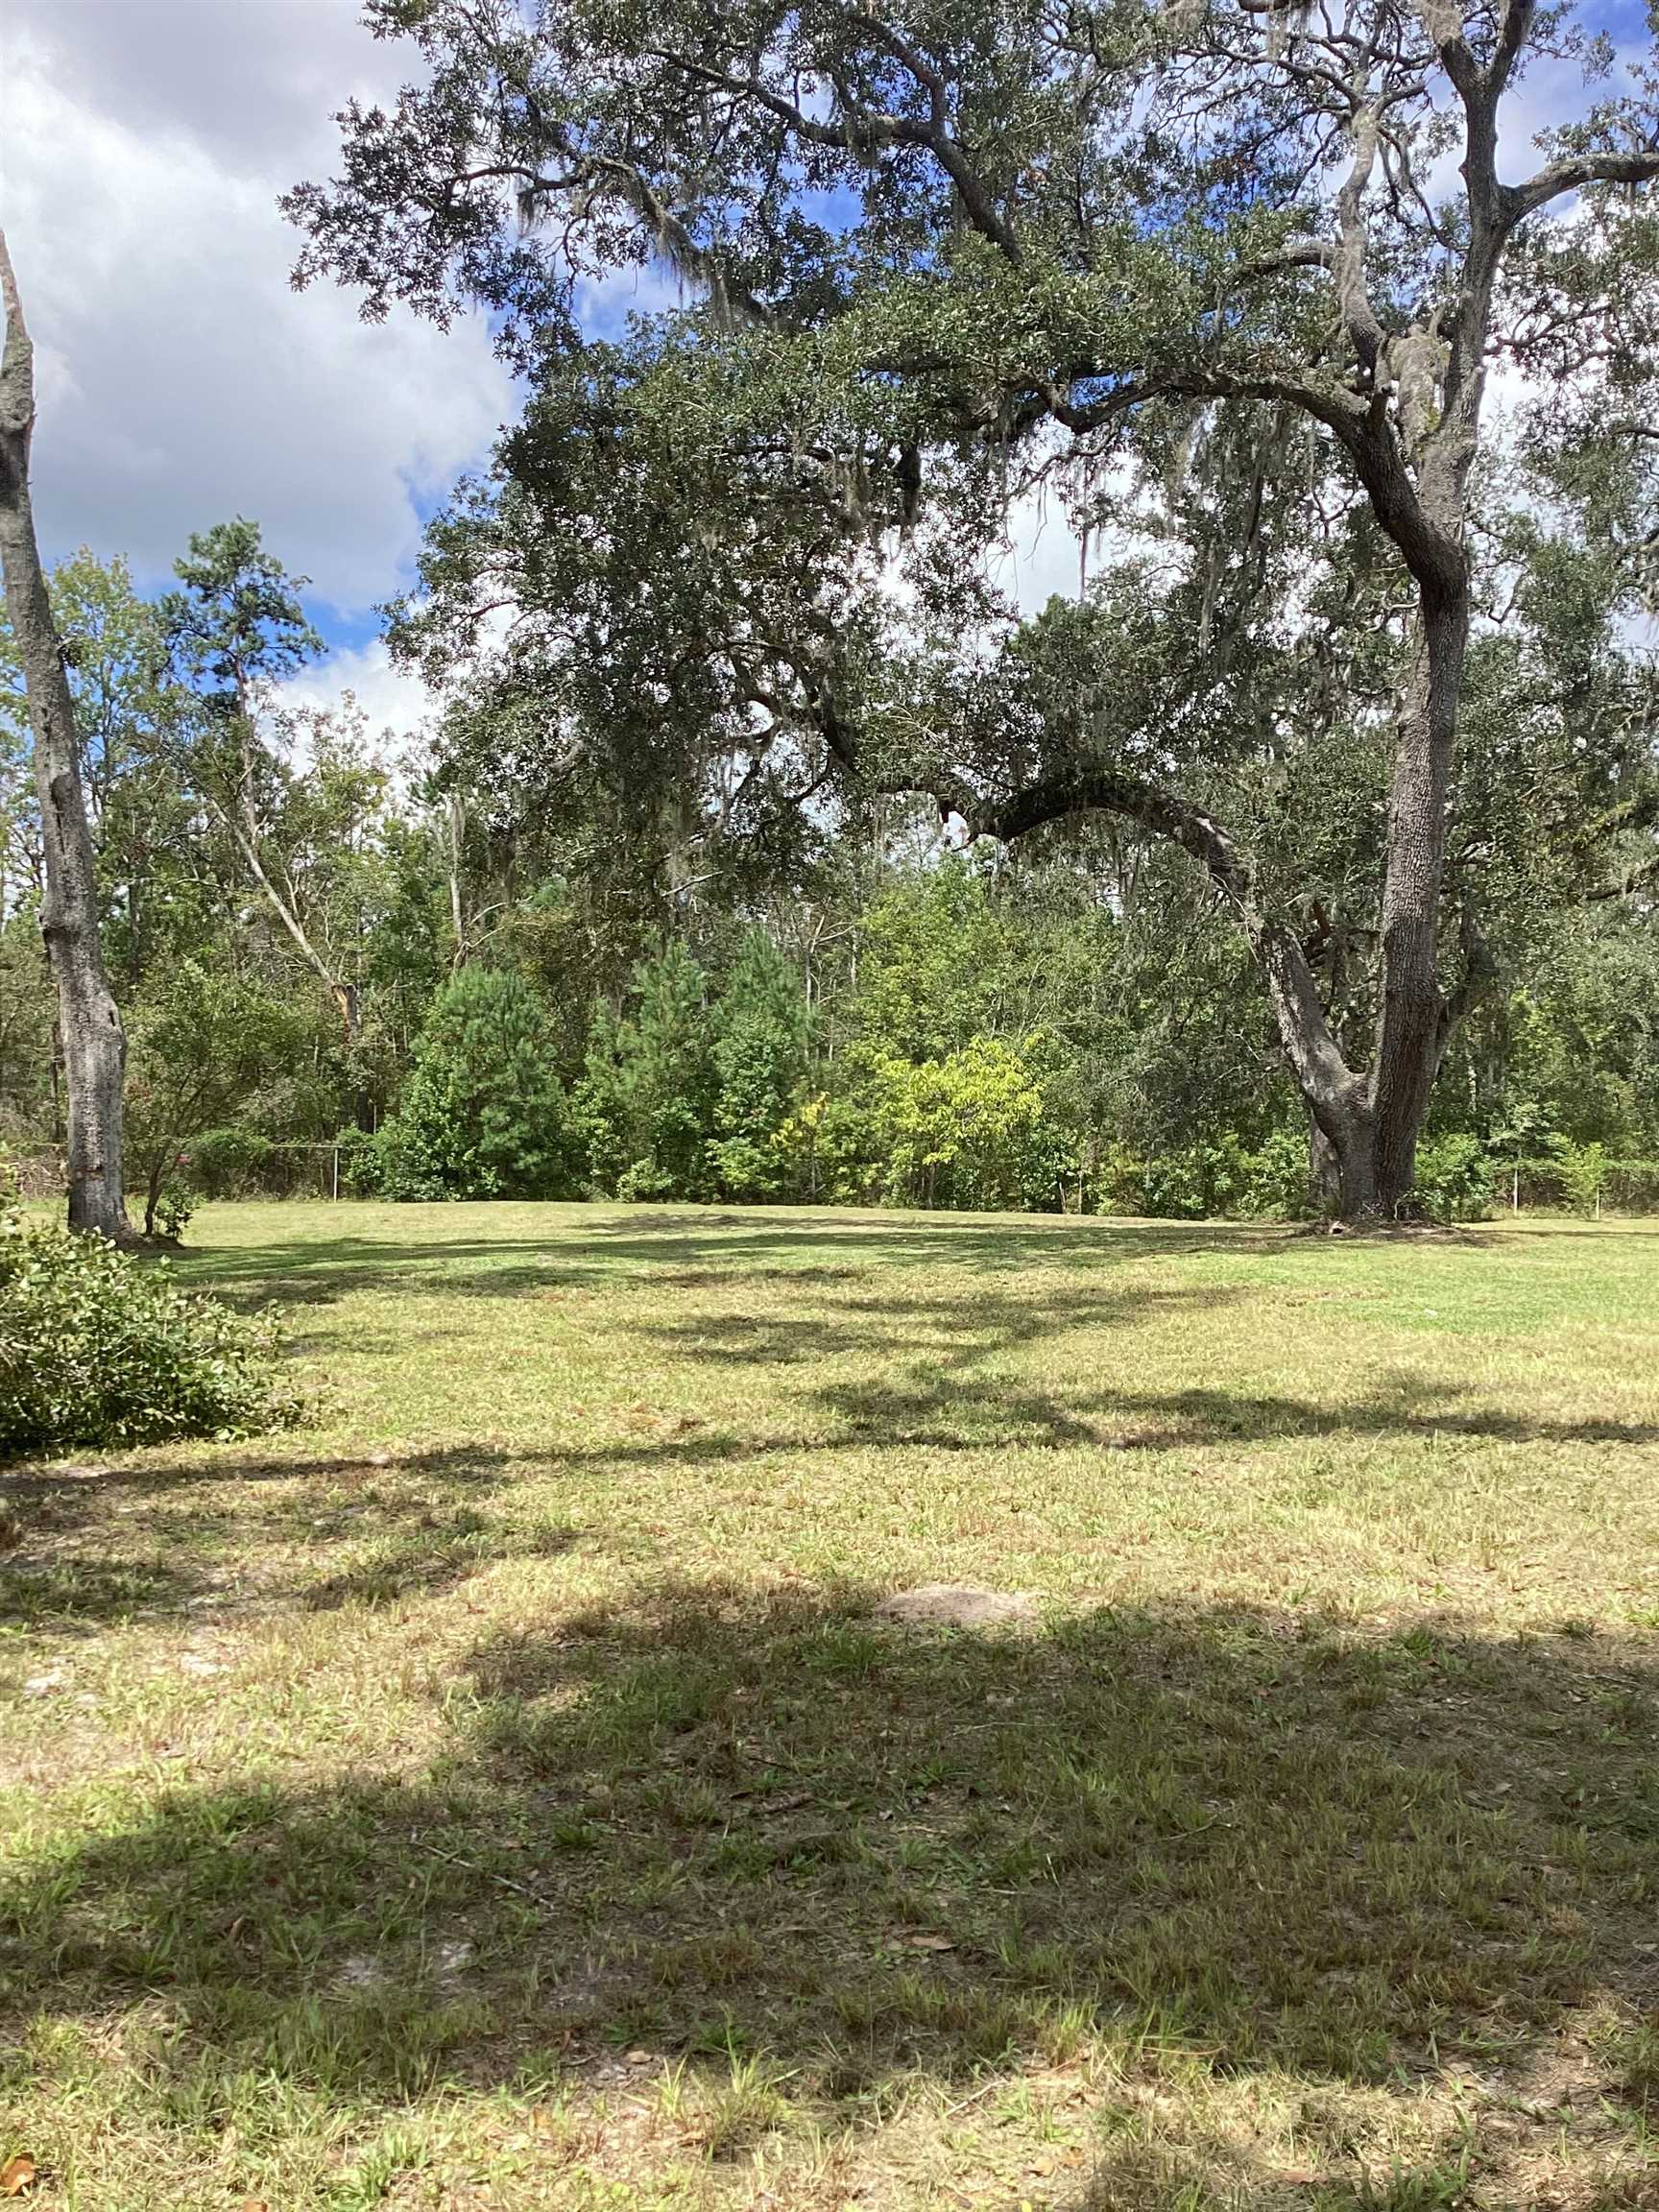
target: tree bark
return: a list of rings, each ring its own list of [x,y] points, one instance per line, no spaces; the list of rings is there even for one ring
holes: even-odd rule
[[[1421,636],[1396,753],[1388,819],[1387,860],[1382,909],[1382,998],[1370,1093],[1379,1211],[1390,1215],[1413,1187],[1416,1142],[1445,1046],[1447,1003],[1438,979],[1437,948],[1451,773],[1469,626],[1467,591],[1425,597]]]
[[[32,730],[44,860],[41,927],[57,993],[67,1092],[68,1221],[72,1230],[101,1234],[123,1245],[135,1241],[126,1212],[123,1177],[123,1088],[126,1038],[102,963],[94,853],[81,774],[73,700],[35,534],[29,486],[29,456],[35,411],[32,348],[4,235],[0,232],[0,288],[5,309],[5,344],[0,365],[0,556],[8,614],[23,669]]]
[[[1341,1164],[1337,1147],[1314,1117],[1309,1116],[1309,1193],[1316,1209],[1323,1214],[1332,1214],[1339,1208],[1341,1197]]]

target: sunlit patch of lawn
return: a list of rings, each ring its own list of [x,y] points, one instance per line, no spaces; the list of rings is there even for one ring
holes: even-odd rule
[[[1200,1225],[683,1209],[293,1207],[206,1209],[182,1271],[240,1302],[280,1304],[313,1416],[291,1436],[15,1471],[0,1486],[18,1542],[0,1557],[0,2152],[38,2161],[37,2203],[105,2208],[436,2206],[937,2208],[1630,2206],[1659,2203],[1647,2129],[1659,2097],[1659,1764],[1654,1704],[1659,1516],[1659,1237],[1641,1225],[1527,1224],[1382,1243]],[[901,1630],[872,1617],[893,1590],[939,1581],[1028,1594],[1036,1618],[991,1633]]]

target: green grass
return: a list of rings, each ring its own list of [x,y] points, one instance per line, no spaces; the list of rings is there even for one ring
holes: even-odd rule
[[[0,1561],[0,2152],[39,2161],[34,2202],[100,2212],[435,2206],[585,2212],[892,2212],[960,2206],[1128,2212],[1659,2204],[1648,2129],[1659,2105],[1659,1232],[1553,1223],[1374,1243],[1197,1225],[599,1208],[208,1208],[181,1271],[239,1301],[280,1303],[313,1416],[291,1436],[17,1471],[0,1483],[13,1544]],[[892,1590],[941,1580],[1030,1594],[1036,1622],[988,1634],[902,1631],[871,1618]]]

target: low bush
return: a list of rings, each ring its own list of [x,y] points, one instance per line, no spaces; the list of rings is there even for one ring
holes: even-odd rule
[[[165,1263],[135,1259],[99,1238],[71,1236],[60,1226],[28,1222],[15,1197],[0,1194],[0,1459],[88,1447],[124,1446],[170,1438],[237,1436],[290,1423],[298,1414],[298,1401],[278,1382],[276,1342],[271,1326],[178,1288]]]
[[[1294,1220],[1310,1213],[1308,1141],[1298,1130],[1271,1134],[1257,1150],[1248,1150],[1232,1137],[1141,1159],[1117,1143],[1107,1145],[1097,1159],[1092,1179],[1093,1208],[1096,1213],[1184,1219],[1225,1217]]]
[[[270,1138],[248,1128],[227,1126],[206,1131],[195,1138],[189,1152],[190,1181],[202,1197],[208,1200],[241,1199],[265,1193],[270,1188],[272,1163],[279,1148]]]
[[[1485,1219],[1491,1213],[1495,1164],[1485,1140],[1468,1133],[1454,1133],[1422,1142],[1418,1147],[1412,1197],[1414,1209],[1431,1220],[1447,1222]]]
[[[383,1164],[377,1136],[368,1131],[347,1127],[339,1132],[336,1141],[339,1194],[356,1198],[371,1198],[382,1195]]]

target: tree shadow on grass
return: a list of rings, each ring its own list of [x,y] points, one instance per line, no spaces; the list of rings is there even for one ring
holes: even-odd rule
[[[171,1460],[156,1453],[106,1469],[28,1469],[0,1475],[0,1503],[17,1543],[0,1557],[0,1628],[32,1635],[86,1633],[208,1605],[217,1616],[246,1609],[317,1611],[438,1595],[501,1559],[556,1556],[578,1541],[578,1531],[562,1522],[495,1510],[493,1493],[528,1470],[523,1457],[484,1449],[447,1448],[371,1457],[271,1454]],[[242,1559],[276,1546],[287,1562],[245,1591],[236,1587]]]
[[[807,1314],[746,1310],[636,1323],[634,1333],[675,1357],[702,1366],[810,1366],[813,1376],[794,1389],[803,1410],[839,1425],[844,1442],[896,1441],[955,1451],[992,1443],[1165,1450],[1306,1436],[1468,1436],[1508,1442],[1649,1445],[1659,1441],[1656,1423],[1539,1414],[1475,1403],[1467,1386],[1449,1376],[1427,1377],[1405,1370],[1368,1379],[1365,1393],[1319,1399],[1277,1392],[1196,1385],[1159,1391],[1136,1384],[1136,1331],[1158,1328],[1185,1310],[1209,1315],[1250,1301],[1248,1284],[1070,1285],[1064,1308],[996,1290],[893,1298],[867,1291],[822,1301]],[[1005,1364],[1024,1351],[1103,1332],[1111,1334],[1070,1361],[1070,1380],[1059,1386],[1025,1382]],[[836,1364],[878,1347],[884,1371],[847,1379]]]
[[[986,1387],[957,1379],[940,1379],[921,1384],[859,1383],[826,1386],[814,1394],[820,1406],[840,1415],[858,1435],[955,1450],[996,1440],[1066,1446],[1093,1443],[1113,1450],[1175,1450],[1305,1437],[1460,1437],[1515,1443],[1647,1446],[1659,1442],[1659,1425],[1594,1417],[1559,1419],[1472,1403],[1465,1386],[1401,1374],[1366,1396],[1324,1402],[1281,1394],[1194,1388],[1156,1393],[1124,1386],[1066,1396]]]
[[[525,1523],[511,1495],[519,1484],[684,1474],[748,1479],[770,1461],[795,1462],[803,1448],[795,1427],[758,1435],[733,1419],[701,1421],[624,1407],[618,1431],[558,1445],[461,1444],[360,1456],[293,1452],[170,1458],[159,1453],[97,1472],[30,1469],[0,1476],[0,1502],[23,1538],[18,1550],[0,1556],[0,1627],[69,1633],[224,1600],[216,1571],[251,1546],[302,1545],[308,1556],[247,1600],[262,1612],[292,1605],[308,1610],[437,1594],[493,1562],[616,1539],[543,1520]],[[1048,1327],[1023,1309],[999,1319],[994,1303],[980,1300],[948,1358],[918,1335],[897,1376],[802,1382],[793,1400],[811,1419],[813,1456],[823,1462],[900,1446],[932,1451],[1099,1454],[1103,1471],[1117,1455],[1189,1451],[1306,1438],[1457,1438],[1589,1447],[1650,1448],[1659,1438],[1652,1424],[1551,1417],[1479,1405],[1456,1382],[1398,1374],[1364,1396],[1324,1403],[1293,1396],[1196,1388],[1163,1392],[1097,1383],[1086,1373],[1066,1390],[1017,1384],[982,1364]],[[805,1369],[813,1341],[824,1358],[838,1342],[823,1323],[738,1318],[695,1332],[649,1331],[688,1359]],[[189,1545],[179,1540],[187,1504]]]
[[[170,1555],[115,1560],[86,1555],[66,1557],[23,1549],[0,1558],[0,1632],[76,1632],[126,1619],[142,1610],[181,1609],[204,1588],[203,1577],[187,1564]]]
[[[878,1275],[895,1267],[947,1267],[997,1272],[1046,1264],[1121,1266],[1155,1258],[1217,1253],[1256,1256],[1294,1245],[1293,1232],[1259,1225],[1130,1223],[1055,1215],[998,1218],[843,1214],[807,1209],[714,1215],[690,1208],[683,1214],[596,1213],[591,1222],[561,1218],[541,1237],[434,1238],[412,1223],[410,1237],[305,1238],[184,1252],[175,1262],[181,1281],[239,1303],[325,1304],[363,1291],[422,1288],[458,1296],[509,1297],[545,1288],[603,1288],[636,1281],[642,1269],[671,1286],[746,1289]]]
[[[1455,2060],[1514,2077],[1588,1999],[1654,2002],[1652,1918],[1659,1866],[1659,1733],[1652,1657],[1614,1647],[1501,1640],[1428,1624],[1386,1637],[1251,1611],[1109,1609],[1007,1636],[901,1632],[872,1622],[863,1591],[749,1590],[710,1582],[651,1586],[629,1607],[480,1645],[445,1694],[453,1748],[415,1781],[357,1770],[310,1788],[180,1789],[0,1885],[0,2029],[143,2008],[164,2021],[142,2096],[204,2110],[246,2078],[389,2103],[453,2077],[472,2083],[605,2076],[629,2046],[719,2069],[746,2053],[788,2077],[790,2100],[840,2124],[875,2121],[895,2082],[957,2083],[1098,2037],[1127,2080],[1173,2063],[1214,2081],[1262,2073],[1318,2091],[1425,2080]],[[1338,2181],[1353,2158],[1333,2141],[1329,2170]]]

